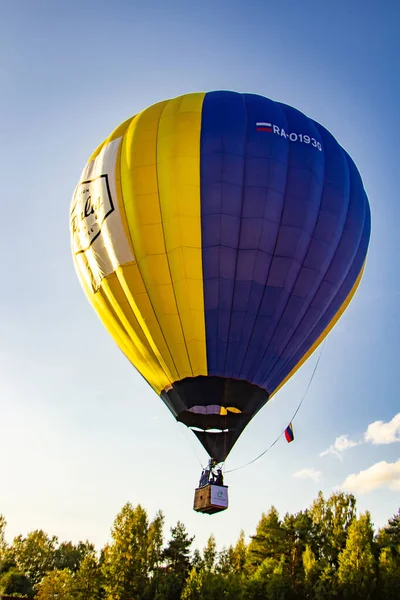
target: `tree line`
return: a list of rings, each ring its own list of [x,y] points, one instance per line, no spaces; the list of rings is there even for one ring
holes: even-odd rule
[[[217,550],[216,540],[211,533],[204,550],[192,549],[193,539],[181,521],[171,528],[167,541],[163,537],[164,516],[161,510],[151,519],[144,508],[127,503],[115,518],[111,531],[111,541],[98,552],[90,542],[62,542],[40,530],[31,531],[26,537],[19,535],[9,545],[5,538],[6,520],[0,515],[0,595],[39,600],[219,600],[225,597],[234,600],[392,600],[400,599],[400,509],[385,526],[375,533],[369,512],[357,515],[355,496],[336,492],[327,499],[320,493],[308,509],[281,517],[275,507],[262,514],[254,533],[247,540],[243,530],[234,545]]]

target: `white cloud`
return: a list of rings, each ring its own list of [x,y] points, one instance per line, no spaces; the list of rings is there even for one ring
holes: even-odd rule
[[[373,465],[367,469],[356,474],[352,474],[348,476],[340,487],[341,488],[350,492],[364,494],[380,488],[388,488],[395,491],[400,491],[400,459],[397,462],[389,463],[382,461]]]
[[[363,443],[370,443],[376,445],[389,444],[397,442],[400,442],[400,412],[392,418],[392,420],[386,423],[382,421],[376,421],[368,425],[367,431],[364,434],[364,441],[359,441],[351,440],[348,435],[342,435],[338,437],[332,445],[320,454],[321,457],[331,454],[335,455],[342,460],[342,454],[347,450]]]
[[[400,413],[399,413],[393,417],[392,420],[386,423],[382,421],[375,421],[369,425],[364,435],[365,441],[375,445],[388,444],[396,442],[400,442]]]
[[[305,468],[301,470],[300,470],[295,473],[294,472],[294,477],[303,478],[309,478],[315,481],[316,482],[320,479],[321,473],[321,472],[316,470],[313,468]]]
[[[326,450],[320,454],[321,457],[329,454],[333,454],[342,459],[342,453],[347,450],[354,447],[359,445],[362,442],[357,442],[353,440],[349,439],[348,435],[343,435],[336,438],[336,439],[333,445],[332,445]]]

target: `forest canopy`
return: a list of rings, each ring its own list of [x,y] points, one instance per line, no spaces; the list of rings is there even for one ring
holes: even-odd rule
[[[141,505],[125,504],[115,518],[111,531],[111,541],[99,550],[87,541],[75,544],[49,535],[42,530],[32,531],[25,536],[19,534],[10,544],[5,540],[6,518],[0,515],[0,594],[6,597],[42,600],[211,600],[225,598],[233,600],[342,600],[392,600],[400,598],[400,509],[381,530],[375,531],[369,513],[357,514],[355,497],[351,494],[335,493],[326,499],[321,492],[308,509],[292,514],[280,515],[274,506],[262,514],[255,531],[247,537],[242,530],[235,544],[218,550],[215,536],[211,534],[203,550],[193,549],[194,538],[181,521],[172,526],[166,540],[164,536],[164,515],[160,510],[151,518]]]

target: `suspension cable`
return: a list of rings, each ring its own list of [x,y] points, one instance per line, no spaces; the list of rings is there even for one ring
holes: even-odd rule
[[[313,380],[320,361],[325,343],[325,340],[321,346],[321,350],[319,356],[312,373],[308,384],[299,404],[296,409],[294,413],[290,422],[292,422],[298,413],[307,395],[309,389]],[[247,463],[241,466],[231,469],[225,471],[225,474],[233,472],[244,468],[250,465],[258,460],[262,457],[274,447],[279,440],[284,434],[286,430],[286,427],[279,435],[270,445],[270,446],[259,455]]]

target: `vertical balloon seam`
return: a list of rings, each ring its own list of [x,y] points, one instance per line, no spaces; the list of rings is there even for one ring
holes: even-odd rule
[[[285,303],[281,311],[276,324],[270,335],[269,340],[266,346],[262,351],[262,355],[254,372],[254,379],[258,379],[258,372],[263,362],[269,347],[275,335],[279,328],[280,324],[290,300],[293,291],[298,281],[303,265],[301,264]],[[307,248],[304,253],[303,263],[310,249],[314,234],[317,226],[320,209],[322,201],[325,184],[325,180],[323,179],[319,196],[319,201],[318,208],[314,211],[316,212],[314,224],[310,232],[310,236]],[[325,153],[323,153],[323,171],[325,175],[325,166],[326,158]],[[268,361],[268,373],[272,373],[273,366],[270,365],[271,361]],[[272,364],[276,364],[280,360],[280,356],[277,356]],[[287,117],[287,108],[284,104],[283,110]],[[314,122],[310,119],[306,119],[314,126],[315,126]]]
[[[137,274],[144,289],[146,298],[150,306],[151,311],[151,315],[153,318],[155,323],[159,324],[158,323],[156,314],[146,287],[145,281],[140,270],[139,262],[137,259],[137,253],[135,253],[135,263],[134,267]],[[147,338],[148,343],[152,346],[151,340],[153,340],[154,346],[158,349],[157,343],[154,340],[153,335],[150,330],[146,325],[150,339],[148,337],[145,332],[142,331]],[[168,367],[167,374],[160,363],[159,365],[164,372],[165,378],[166,380],[163,386],[161,386],[161,391],[169,380],[168,375],[169,369]],[[142,311],[138,305],[138,310],[144,322],[146,322],[146,317],[142,315]],[[128,223],[130,235],[134,249],[135,250],[133,238],[131,232],[131,227]],[[146,111],[146,110],[139,114],[138,119],[140,119]],[[124,148],[126,148],[127,143],[125,135],[124,138]],[[162,340],[162,331],[159,325],[159,332]],[[135,134],[136,133],[132,132],[132,139]],[[137,124],[139,123],[135,123],[135,131]],[[124,205],[126,206],[125,199],[124,198]],[[129,224],[129,219],[127,215],[127,220]],[[161,352],[157,353],[162,356]],[[156,353],[157,360],[159,358]],[[172,358],[171,360],[172,364],[173,364]],[[167,348],[168,349],[167,345],[165,344]],[[122,173],[122,166],[121,171]]]
[[[131,341],[133,345],[142,356],[145,362],[148,366],[148,373],[152,373],[153,387],[161,390],[163,387],[157,374],[154,369],[151,358],[147,349],[138,336],[123,309],[119,306],[108,280],[104,278],[101,283],[101,287],[107,299],[128,337]]]
[[[280,230],[285,209],[289,168],[291,152],[291,146],[288,142],[287,146],[286,163],[285,188],[282,194],[282,201],[280,217],[273,249],[271,255],[271,259],[264,285],[264,288],[260,300],[258,308],[253,324],[252,331],[247,346],[246,352],[243,359],[243,366],[246,360],[249,349],[250,349],[257,322],[264,300],[267,289],[274,258],[278,243]],[[288,119],[281,103],[274,103],[281,113],[282,114],[286,129],[288,126]],[[256,385],[260,385],[254,381],[255,378],[250,375],[250,370],[254,369],[254,364],[252,363],[248,367],[247,378]],[[269,392],[266,386],[258,386],[261,387]],[[258,347],[260,350],[261,343],[259,343]],[[241,372],[243,372],[243,367]]]
[[[138,369],[130,359],[129,356],[132,356],[132,352],[131,347],[133,344],[129,337],[120,320],[110,304],[101,287],[94,294],[83,286],[89,301],[95,309],[96,314],[102,322],[107,331],[109,332],[113,340],[120,349],[135,367],[136,371]],[[149,385],[157,392],[157,388],[152,381],[148,381]],[[146,362],[144,358],[142,362]]]
[[[140,335],[145,336],[143,331],[138,322],[136,326],[140,333],[139,335],[135,330],[135,326],[131,321],[131,317],[122,311],[119,316],[115,310],[117,303],[111,286],[112,278],[109,276],[101,278],[106,283],[102,285],[105,296],[103,299],[102,307],[99,311],[102,321],[106,320],[111,327],[111,322],[114,322],[112,337],[133,365],[135,361],[135,351],[139,353],[138,359],[141,362],[140,369],[144,368],[146,373],[152,373],[149,378],[151,386],[155,389],[161,389],[160,382],[156,383],[157,377],[154,368],[154,358],[151,347],[147,348],[140,339]],[[118,204],[123,229],[125,233],[125,237],[134,257],[133,247],[129,233],[123,201],[120,174],[120,162],[122,142],[118,146],[117,161],[115,167],[116,200]],[[121,141],[126,131],[135,117],[135,115],[126,120],[115,129],[98,147],[91,157],[90,162],[98,158],[107,145],[121,136]],[[127,264],[120,265],[113,273],[116,275],[115,280],[115,286],[120,280],[118,276],[119,272],[126,268]],[[125,334],[130,341],[130,343],[127,347],[120,334]],[[99,298],[101,294],[100,289],[93,293]],[[134,335],[128,333],[132,328]],[[130,338],[137,339],[136,343]],[[105,285],[111,284],[105,289]],[[137,316],[133,312],[133,317]],[[139,368],[136,369],[140,372]]]
[[[363,265],[352,287],[334,315],[314,341],[311,346],[289,372],[289,374],[283,378],[283,382],[287,382],[305,362],[307,359],[324,340],[342,316],[353,297],[360,283],[364,267]],[[289,359],[281,368],[275,376],[275,379],[279,380],[289,364],[291,363]],[[302,342],[303,346],[309,339],[313,337],[314,332],[320,323],[320,320],[313,328],[306,340]],[[283,383],[279,383],[276,389],[273,390],[273,394],[282,387]],[[301,348],[301,343],[298,347]]]
[[[188,348],[181,317],[171,270],[169,255],[166,242],[164,222],[163,207],[161,199],[160,190],[159,167],[159,143],[160,123],[164,112],[170,103],[178,100],[177,98],[176,99],[168,101],[164,107],[159,117],[158,124],[156,142],[156,172],[159,204],[161,216],[161,227],[164,243],[165,253],[171,285],[173,293],[176,310],[180,325],[181,332],[185,347],[188,361],[191,372],[193,377],[193,370],[189,354]],[[178,99],[182,102],[182,96]],[[180,377],[183,374],[178,373]]]
[[[206,93],[204,100],[202,110],[202,125],[200,135],[200,206],[201,210],[200,219],[202,230],[202,258],[203,280],[203,302],[204,308],[205,330],[206,357],[208,374],[212,376],[212,371],[210,359],[210,353],[213,346],[210,339],[210,328],[207,308],[208,296],[208,281],[205,257],[205,253],[208,246],[205,245],[205,236],[203,233],[205,226],[205,220],[204,213],[206,205],[204,194],[205,194],[204,185],[205,160],[203,154],[203,144],[206,137],[206,128],[207,122],[205,118],[205,113],[213,93]],[[217,288],[217,293],[219,296],[219,285]],[[219,260],[219,251],[218,253],[218,262]],[[215,327],[213,333],[215,335]]]
[[[173,379],[170,370],[156,344],[148,326],[134,298],[133,294],[126,277],[123,266],[120,266],[116,273],[119,282],[123,290],[134,315],[154,355],[165,375],[166,379],[171,383]],[[132,249],[132,253],[134,257],[134,262],[144,286],[143,280],[139,271],[139,267],[135,255],[131,233],[129,229],[125,205],[123,198],[123,193],[121,181],[122,172],[121,159],[122,149],[123,145],[121,141],[117,157],[117,174],[116,178],[117,192],[119,195],[120,211],[123,216],[123,224],[126,231],[126,235]],[[128,126],[132,123],[136,116],[136,114],[129,122]],[[127,126],[122,136],[124,136],[128,128]],[[166,386],[161,386],[161,389]]]
[[[107,316],[104,319],[99,317],[105,327],[111,335],[113,340],[123,353],[128,357],[132,353],[129,349],[130,344],[132,343],[114,311],[112,309],[105,295],[101,293],[100,287],[99,290],[95,295],[92,295],[91,303],[96,306],[99,313]]]
[[[346,286],[348,289],[349,281],[351,286],[351,287],[341,300],[341,304],[336,309],[334,317],[329,321],[326,319],[322,319],[322,330],[320,330],[321,322],[316,323],[310,334],[299,348],[302,353],[307,352],[307,345],[311,339],[311,344],[313,339],[319,339],[325,332],[325,336],[330,332],[333,327],[338,321],[343,314],[349,303],[356,291],[360,282],[363,271],[363,265],[362,265],[356,270],[357,278],[353,277],[347,281],[345,280],[342,284],[338,292],[338,293],[332,301],[337,303],[337,298],[343,296],[343,292]],[[351,271],[354,271],[355,262],[354,262],[349,271],[349,277]],[[282,376],[279,372],[275,377],[278,381]],[[365,237],[364,239],[364,243],[360,244],[359,249],[365,246]],[[285,364],[286,368],[290,365],[290,360]],[[282,367],[281,372],[285,370],[285,367]],[[328,326],[332,321],[332,327]],[[321,333],[317,333],[319,329]]]
[[[243,371],[249,350],[250,349],[256,325],[268,285],[268,281],[272,267],[273,259],[277,246],[279,236],[279,232],[282,222],[284,212],[287,186],[287,180],[290,157],[290,144],[287,142],[287,148],[285,169],[286,173],[285,178],[285,188],[283,193],[279,223],[276,234],[274,245],[271,256],[271,259],[266,276],[263,291],[261,295],[257,311],[255,315],[251,332],[248,338],[248,341],[246,345],[246,350],[243,356],[242,365],[240,372],[240,378],[247,379],[246,375]],[[276,102],[276,107],[278,108],[282,115],[285,126],[287,129],[287,118],[280,104]],[[266,390],[270,394],[269,390],[263,386],[259,386]],[[250,379],[248,380],[252,382],[254,382]]]
[[[137,305],[122,268],[119,268],[116,273],[120,284],[123,290],[134,315],[154,355],[166,377],[169,383],[172,383],[173,379],[174,379],[167,364],[158,348],[146,323]],[[162,385],[160,390],[164,389],[165,385]]]
[[[133,243],[129,228],[128,223],[123,195],[122,184],[121,179],[122,175],[121,164],[121,158],[123,143],[123,139],[130,125],[135,121],[136,115],[131,118],[132,119],[127,119],[124,123],[128,124],[122,133],[121,140],[118,150],[116,163],[115,168],[116,178],[115,176],[116,186],[117,199],[119,206],[122,223],[128,243],[131,249],[134,258],[134,262],[136,263],[135,252],[134,253]],[[109,139],[112,140],[112,134]]]
[[[317,226],[318,222],[319,213],[323,197],[325,185],[325,181],[324,180],[321,189],[320,198],[317,217],[315,222],[306,253],[304,258],[306,258]],[[268,363],[268,375],[271,374],[275,366],[282,356],[279,354],[272,363],[272,367],[270,363]],[[278,323],[275,328],[274,334],[278,328],[281,319],[287,307],[290,300],[290,294],[284,308],[280,316]],[[255,378],[257,378],[259,370],[264,359],[265,354],[268,348],[266,348],[262,357],[259,363],[255,372]],[[293,290],[297,282],[301,272],[301,268],[300,268],[293,286],[292,289]],[[324,156],[324,164],[323,166],[324,174],[326,169],[326,156]],[[306,117],[315,127],[316,123],[307,117]],[[310,304],[305,308],[305,314],[306,314]],[[285,346],[285,349],[290,342],[291,337]],[[296,326],[296,332],[301,322],[301,321]],[[322,277],[320,285],[323,281],[323,277]],[[315,293],[316,293],[320,286],[319,285]],[[331,256],[334,257],[334,251]],[[285,110],[286,105],[283,105]],[[272,337],[273,333],[270,340],[271,342]]]
[[[245,122],[244,156],[243,182],[242,187],[241,221],[239,235],[235,273],[234,289],[232,299],[232,308],[235,302],[236,283],[237,267],[239,259],[239,255],[241,250],[242,222],[244,207],[246,196],[246,177],[248,165],[247,164],[247,152],[246,154],[249,138],[249,131],[248,129],[249,125],[248,112],[246,100],[246,94],[241,94],[244,106]],[[228,339],[225,356],[225,361],[224,370],[227,376],[231,376],[234,371],[232,367],[229,370],[229,365],[227,364],[229,352],[229,348],[231,337],[232,310],[231,308]],[[255,271],[258,248],[256,251],[256,257],[253,264],[251,282],[254,280]],[[238,338],[240,341],[243,331],[243,319],[240,329],[240,334]],[[247,310],[251,294],[251,293],[249,293],[246,303],[246,308]]]
[[[358,276],[352,288],[339,309],[323,331],[306,353],[302,357],[300,361],[293,368],[277,387],[271,393],[270,398],[275,395],[300,368],[305,363],[324,340],[339,320],[351,302],[357,290],[363,275],[366,263],[366,259],[365,259]]]
[[[204,295],[205,318],[206,330],[207,362],[208,372],[211,375],[215,375],[217,363],[217,352],[214,358],[214,365],[211,364],[211,348],[216,351],[218,346],[218,315],[216,315],[216,321],[213,328],[210,328],[208,311],[206,309],[206,289]],[[204,113],[214,94],[211,91],[206,97],[203,107],[201,140],[199,141],[202,144],[207,135],[206,122]],[[201,190],[202,228],[206,227],[204,212],[206,207],[205,190],[203,184]],[[220,298],[220,286],[219,277],[217,277],[216,286],[217,303],[216,305],[218,310]],[[204,175],[205,161],[201,147],[201,179]],[[218,247],[218,259],[216,262],[217,273],[219,274],[220,263],[221,259],[220,244]],[[206,273],[205,249],[202,245],[203,275]],[[219,175],[221,179],[221,188],[222,186],[222,180],[223,168],[221,163]],[[219,228],[221,231],[221,216],[219,213]],[[204,285],[208,288],[207,279]],[[220,202],[222,201],[220,197]]]
[[[118,281],[126,298],[138,325],[147,341],[156,361],[158,362],[167,380],[171,381],[172,377],[168,367],[163,358],[156,345],[148,327],[135,301],[127,280],[125,276],[125,270],[129,263],[120,266],[115,271]],[[116,185],[117,199],[119,206],[123,228],[134,258],[133,264],[137,265],[132,239],[128,224],[121,181],[122,172],[121,167],[122,139],[118,149],[116,167]],[[123,138],[128,128],[135,119],[136,115],[125,121],[122,125],[126,125],[122,134]],[[121,131],[122,127],[121,125],[116,131]],[[108,139],[111,140],[114,134]],[[161,385],[160,390],[165,386]]]
[[[73,258],[76,270],[87,298],[93,307],[97,307],[96,313],[107,329],[110,333],[114,341],[124,352],[129,360],[132,355],[132,343],[121,320],[113,308],[109,298],[103,296],[101,292],[101,286],[102,282],[106,282],[107,278],[103,274],[98,291],[92,289],[90,282],[86,282],[85,273],[92,274],[92,269],[86,253],[80,253],[81,262],[85,264],[81,267],[74,255]],[[83,172],[81,177],[87,178],[87,171],[88,165],[97,159],[112,139],[118,137],[114,132],[120,132],[129,120],[119,126],[103,143],[99,145],[96,151],[88,162]],[[153,369],[145,352],[139,346],[138,351],[142,357],[141,361],[151,373]],[[154,377],[150,376],[150,384],[155,390]],[[95,249],[92,246],[93,260],[97,262]],[[123,336],[127,337],[125,342]]]
[[[260,247],[255,248],[255,256],[251,280],[251,284],[254,281],[255,271],[257,260],[261,253]],[[255,94],[242,94],[244,100],[245,106],[246,114],[247,116],[247,104],[246,99],[255,97]],[[248,315],[248,309],[251,297],[251,289],[250,289],[246,303],[246,309],[244,312]],[[243,318],[240,328],[240,334],[237,339],[242,340],[244,322]],[[247,348],[250,343],[252,335],[252,333],[248,339],[244,356],[242,363],[241,368],[246,357]],[[237,361],[232,364],[230,369],[233,375],[236,371],[236,367]],[[247,144],[249,137],[247,128],[246,136]],[[257,318],[257,314],[254,315],[253,328],[256,318]],[[262,232],[264,226],[264,222],[261,229]],[[260,306],[261,306],[262,298],[261,294]],[[261,220],[264,221],[264,217],[261,217]],[[245,190],[244,192],[244,200],[245,198]],[[264,215],[265,213],[265,206],[264,208]],[[227,350],[227,356],[228,354],[228,348]]]
[[[177,366],[175,362],[174,356],[168,343],[163,329],[159,320],[157,312],[155,309],[152,298],[148,290],[148,286],[144,277],[142,273],[141,267],[139,261],[136,259],[137,270],[143,284],[154,318],[158,325],[160,332],[161,336],[163,339],[167,350],[168,350],[171,360],[176,372],[179,377],[179,372]],[[130,220],[127,216],[130,238],[132,242],[135,256],[135,247],[132,235]],[[139,114],[136,124],[138,128],[140,121],[143,118],[148,109],[146,109]],[[165,105],[167,101],[157,103],[160,105]],[[126,136],[124,135],[124,144],[127,145]],[[133,132],[132,139],[132,146],[133,144],[133,138],[135,134]]]
[[[201,342],[202,361],[203,365],[197,365],[198,372],[195,375],[208,375],[207,353],[206,338],[205,309],[204,296],[204,275],[203,268],[202,245],[203,241],[202,234],[201,209],[201,142],[202,120],[204,102],[206,94],[203,92],[198,94],[201,98],[201,104],[198,111],[199,125],[196,140],[197,158],[196,156],[197,198],[197,217],[198,239],[199,244],[198,251],[198,267],[200,276],[199,281],[200,288],[201,324],[202,339],[195,342]],[[198,361],[198,348],[196,348],[196,356]],[[193,334],[196,335],[196,330]]]
[[[221,269],[221,249],[222,245],[221,236],[223,217],[222,213],[223,191],[223,186],[224,160],[222,160],[220,166],[221,186],[219,198],[220,207],[219,214],[219,237],[220,235],[219,244],[219,249],[218,278],[218,309],[217,316],[216,339],[216,344],[217,352],[215,362],[215,375],[220,375],[218,367],[218,347],[220,344],[220,339],[221,320],[219,315],[220,299],[222,295],[221,292],[221,279],[220,275]],[[223,139],[221,134],[221,139]],[[223,146],[223,141],[221,145]]]
[[[341,147],[339,147],[344,157],[344,162],[347,168],[349,179],[348,203],[347,204],[346,217],[342,226],[342,230],[330,262],[326,269],[323,277],[311,300],[307,309],[285,347],[287,347],[306,316],[311,305],[325,281],[326,276],[336,256],[339,247],[343,239],[351,203],[351,187],[352,183],[350,171],[346,156]],[[313,326],[310,332],[306,337],[312,336],[312,333],[321,321],[329,312],[330,307],[339,293],[342,286],[352,266],[360,244],[364,226],[364,219],[359,231],[359,238],[354,248],[352,257],[348,261],[346,270],[343,274],[340,282],[328,305],[323,313],[319,315],[318,320],[314,322]],[[294,350],[293,348],[292,356],[286,360],[279,368],[279,372],[283,371],[294,357],[301,347],[305,340],[299,340]],[[271,370],[276,367],[277,360]],[[293,374],[298,370],[294,368]],[[336,313],[331,317],[334,319]],[[300,356],[299,362],[302,360]]]
[[[346,211],[340,227],[340,234],[338,234],[335,248],[331,250],[331,258],[324,272],[321,276],[320,282],[317,286],[313,295],[309,297],[309,302],[303,309],[303,313],[296,325],[294,330],[289,338],[286,337],[287,341],[284,346],[282,352],[283,352],[290,343],[298,328],[307,314],[313,299],[322,285],[324,281],[331,264],[335,257],[336,252],[342,238],[344,227],[346,223],[350,200],[350,191],[347,196],[348,200],[347,199]],[[332,136],[330,136],[339,150],[346,168],[347,170],[349,185],[350,185],[350,175],[347,163],[346,162],[345,157],[339,146]],[[287,365],[292,359],[295,354],[295,351],[290,358],[285,361],[284,365]],[[275,361],[270,370],[271,375],[275,368],[277,361]],[[326,155],[325,157],[325,172],[326,170]],[[324,146],[327,152],[327,145]],[[320,315],[320,319],[324,316]],[[284,370],[283,366],[280,370]],[[321,133],[322,139],[324,137]],[[319,126],[314,122],[317,127]],[[325,190],[325,183],[324,188]]]
[[[243,171],[242,182],[241,201],[240,218],[236,253],[236,257],[234,275],[233,286],[228,326],[228,333],[225,351],[224,368],[224,373],[226,373],[226,365],[231,331],[230,330],[232,319],[232,314],[235,296],[237,271],[239,257],[241,237],[242,233],[243,215],[246,178],[246,169],[247,157],[246,152],[248,136],[248,123],[247,108],[244,95],[240,94],[243,103],[245,124],[243,150]]]
[[[198,293],[204,298],[203,282],[201,226],[200,217],[201,212],[200,199],[200,140],[202,108],[205,94],[201,93],[182,95],[171,101],[161,116],[158,137],[157,162],[160,208],[162,216],[162,229],[165,242],[167,262],[178,316],[192,377],[207,373],[205,341],[204,302],[199,311],[196,306],[197,302],[194,295]],[[196,329],[200,326],[202,333],[202,339],[196,341]],[[188,186],[184,179],[189,175],[196,184]],[[169,185],[165,186],[166,166],[168,169]],[[183,277],[179,277],[179,269],[183,269]],[[182,206],[182,197],[186,197],[186,203]],[[172,132],[168,137],[168,127]],[[181,256],[181,261],[177,260],[176,256]],[[176,230],[180,234],[176,238]]]
[[[168,250],[164,227],[164,218],[162,206],[160,186],[159,165],[160,156],[159,147],[160,125],[163,114],[167,108],[172,102],[178,98],[174,98],[167,101],[163,107],[161,112],[158,117],[157,126],[157,131],[155,139],[155,155],[156,157],[155,168],[157,184],[157,188],[158,202],[160,214],[160,224],[165,257],[168,270],[169,280],[174,299],[174,303],[180,326],[180,330],[185,347],[187,356],[188,356],[188,352],[185,338],[184,337],[183,328],[179,312],[175,290],[173,282],[171,270],[169,262]],[[182,379],[182,374],[177,368],[178,374],[178,378]],[[191,367],[190,362],[189,365]]]
[[[135,119],[135,115],[120,125],[109,137],[105,142],[108,143],[121,134],[121,142],[118,149],[116,165],[115,166],[115,176],[117,200],[119,207],[123,229],[134,259],[131,263],[126,263],[120,266],[114,271],[118,282],[136,321],[137,327],[145,338],[149,348],[140,346],[144,343],[140,340],[140,336],[135,330],[135,324],[131,322],[130,316],[124,313],[128,324],[134,333],[133,339],[138,339],[133,344],[142,355],[154,377],[159,378],[156,373],[153,363],[157,364],[157,360],[167,380],[170,379],[169,369],[165,369],[166,365],[162,359],[160,361],[160,355],[152,337],[137,306],[136,302],[132,301],[134,296],[130,292],[129,286],[125,276],[125,271],[130,264],[137,265],[132,239],[129,228],[123,194],[121,179],[122,172],[121,167],[121,158],[123,143],[123,139],[127,131]],[[157,388],[161,390],[164,387],[159,380]]]
[[[363,265],[361,265],[360,270],[349,292],[344,299],[342,303],[338,308],[331,319],[318,337],[315,343],[320,339],[319,343],[321,343],[341,317],[351,300],[356,291],[361,280],[366,258],[364,258]],[[362,244],[365,231],[366,216],[367,216],[366,206],[364,203],[364,217],[363,224],[360,231],[360,237],[349,266],[335,294],[332,298],[325,312],[314,325],[307,339],[312,336],[314,331],[318,326],[325,315],[329,313],[329,308],[341,292],[342,288],[346,281],[346,279],[354,265],[359,251]],[[299,362],[299,367],[294,366],[294,370],[290,371],[292,374],[304,363],[301,358]],[[280,372],[284,371],[285,367],[291,362],[289,358],[281,368]],[[298,352],[304,342],[304,340],[298,344],[294,355]],[[328,326],[332,323],[331,327]]]

